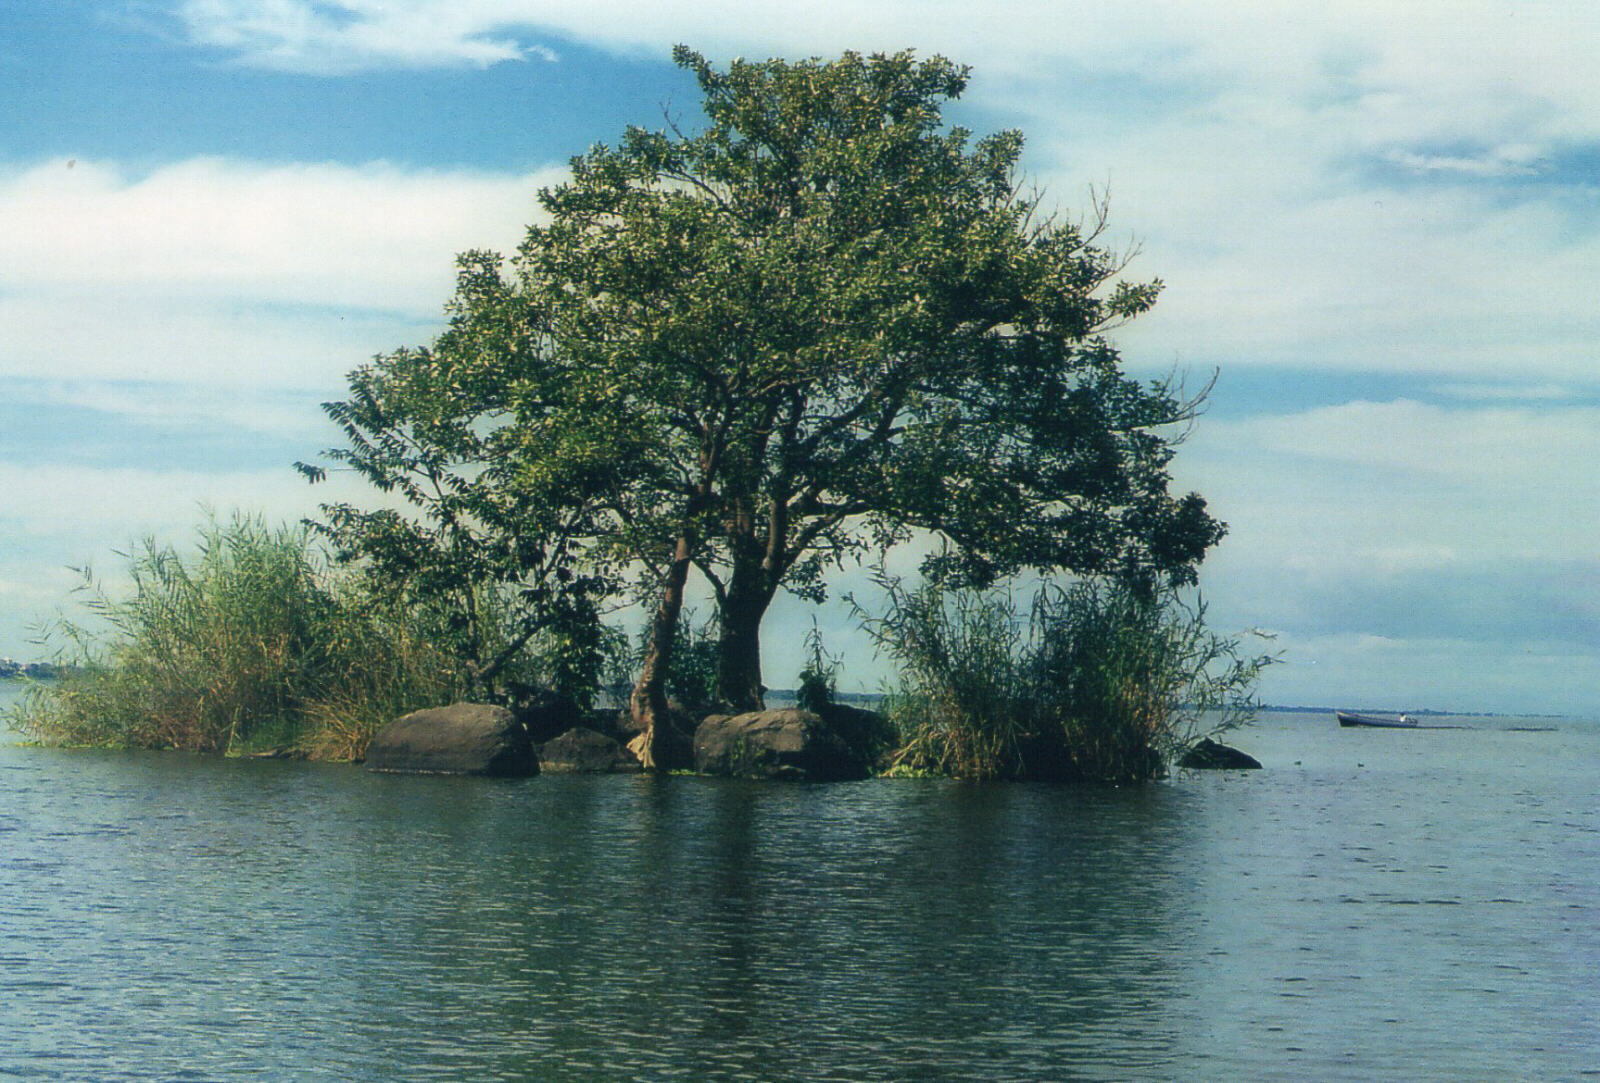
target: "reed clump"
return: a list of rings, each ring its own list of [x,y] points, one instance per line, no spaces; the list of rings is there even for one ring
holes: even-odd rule
[[[894,578],[879,577],[887,598],[886,613],[862,621],[881,648],[900,664],[900,682],[885,704],[903,740],[891,774],[940,774],[963,779],[1032,778],[1113,783],[1140,782],[1163,776],[1174,756],[1204,736],[1233,728],[1254,715],[1256,678],[1272,657],[1243,653],[1241,639],[1220,636],[1206,628],[1203,603],[1187,604],[1174,592],[1141,592],[1117,581],[1088,580],[1042,587],[1024,615],[1007,592],[949,589],[930,582],[908,589]]]
[[[355,577],[335,575],[318,557],[303,528],[268,526],[258,518],[240,516],[204,527],[192,558],[148,540],[127,555],[128,591],[116,598],[85,572],[84,600],[92,619],[82,622],[64,621],[54,629],[75,665],[60,681],[34,689],[12,716],[12,725],[36,741],[63,745],[170,749],[241,754],[269,750],[328,759],[359,759],[376,728],[406,710],[450,700],[463,683],[452,662],[417,636],[413,616],[364,593]]]

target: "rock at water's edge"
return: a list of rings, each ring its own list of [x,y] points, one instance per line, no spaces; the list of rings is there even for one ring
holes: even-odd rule
[[[788,707],[736,715],[712,715],[703,720],[694,735],[695,768],[700,773],[727,777],[821,781],[851,780],[868,777],[869,769],[865,759],[813,712]]]
[[[538,747],[538,758],[543,772],[601,773],[639,772],[642,768],[638,759],[613,738],[588,727],[575,727]]]
[[[894,726],[883,713],[845,704],[827,703],[818,712],[824,722],[850,750],[852,754],[871,767],[886,768],[900,742]]]
[[[459,703],[447,707],[423,709],[396,719],[377,734],[367,752],[366,765],[369,770],[385,772],[480,775],[502,777],[525,777],[538,773],[539,765],[526,729],[507,708],[491,705]]]
[[[535,688],[519,688],[511,709],[520,723],[528,730],[530,740],[535,746],[553,739],[585,721],[585,712],[574,700],[551,691]]]
[[[1205,737],[1183,754],[1179,761],[1179,767],[1194,769],[1253,770],[1262,768],[1262,764],[1253,757],[1241,751],[1219,743]]]

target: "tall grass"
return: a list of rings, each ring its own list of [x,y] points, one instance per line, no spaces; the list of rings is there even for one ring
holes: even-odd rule
[[[863,619],[875,642],[901,665],[900,687],[889,697],[889,709],[902,735],[899,769],[973,779],[1034,777],[1120,783],[1144,781],[1162,775],[1174,755],[1205,735],[1232,728],[1254,714],[1254,687],[1260,671],[1272,659],[1242,653],[1240,640],[1217,635],[1206,628],[1203,605],[1188,606],[1172,592],[1149,597],[1116,582],[1084,581],[1041,589],[1024,618],[1008,593],[950,590],[928,583],[911,590],[885,576],[886,614]]]
[[[89,579],[84,588],[92,622],[63,622],[57,629],[78,668],[61,680],[33,691],[12,717],[13,726],[47,743],[239,753],[273,748],[329,759],[359,758],[377,727],[405,710],[452,699],[462,680],[450,660],[417,637],[408,617],[361,592],[352,579],[334,577],[317,557],[302,529],[269,527],[257,518],[241,517],[204,527],[193,558],[148,540],[127,556],[130,591],[116,599]]]
[[[1022,629],[1009,596],[965,591],[947,592],[929,583],[908,591],[897,580],[883,579],[890,607],[882,618],[862,617],[869,634],[900,664],[899,684],[886,699],[884,707],[901,736],[902,747],[893,760],[896,769],[974,779],[1016,776],[1022,773],[1020,740],[1028,722],[1020,710],[1028,701],[1021,661],[1024,646]]]

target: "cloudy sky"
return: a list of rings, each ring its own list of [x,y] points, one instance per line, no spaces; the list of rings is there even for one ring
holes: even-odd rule
[[[972,65],[972,86],[952,116],[980,132],[1015,126],[1028,134],[1027,170],[1069,214],[1109,187],[1116,241],[1141,248],[1133,272],[1168,283],[1158,309],[1118,337],[1137,372],[1221,373],[1209,411],[1178,455],[1179,486],[1201,490],[1232,530],[1202,573],[1214,625],[1271,630],[1284,659],[1262,686],[1268,702],[1593,714],[1600,712],[1600,141],[1600,7],[1583,0],[1326,0],[1321,4],[1202,0],[784,3],[697,0],[6,0],[0,25],[0,654],[33,658],[32,630],[68,605],[77,565],[116,581],[116,551],[146,533],[184,543],[208,506],[297,520],[336,490],[308,488],[289,468],[336,440],[317,408],[364,358],[435,334],[457,250],[514,247],[540,187],[560,178],[569,157],[633,124],[696,116],[695,88],[667,57],[680,40],[718,60],[912,48]],[[810,610],[796,603],[774,614],[767,649],[769,683],[789,684]],[[839,606],[817,614],[857,685],[875,685],[876,669]]]

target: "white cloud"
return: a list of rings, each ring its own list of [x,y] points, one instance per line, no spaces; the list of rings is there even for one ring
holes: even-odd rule
[[[197,158],[169,165],[133,179],[109,163],[56,163],[0,173],[0,329],[0,374],[14,378],[162,380],[189,383],[325,387],[373,353],[431,337],[454,285],[454,255],[471,247],[512,251],[535,212],[535,192],[560,174],[406,171],[391,166],[283,165]]]
[[[82,584],[82,577],[66,566],[35,567],[17,568],[18,574],[10,577],[0,574],[0,602],[9,614],[20,614],[38,621],[43,619],[42,615],[58,605],[76,587]],[[20,640],[27,630],[15,627],[7,627],[0,630],[8,634],[2,644],[14,638],[17,642],[0,650],[0,656],[21,656]]]
[[[1386,157],[1403,168],[1424,173],[1456,173],[1474,177],[1532,176],[1540,172],[1539,154],[1534,148],[1520,146],[1495,148],[1483,154],[1471,155],[1453,155],[1423,154],[1412,151],[1392,151]]]
[[[194,387],[290,387],[337,390],[340,376],[379,351],[428,340],[442,317],[427,321],[389,314],[258,306],[245,298],[234,301],[191,297],[180,291],[108,290],[96,291],[60,290],[0,299],[0,376],[28,380],[117,381],[136,380]],[[434,309],[437,314],[449,292],[442,288]]]
[[[1377,0],[1335,0],[1314,6],[1273,0],[1221,4],[1211,0],[1133,0],[1113,5],[1062,5],[1030,0],[994,0],[977,19],[970,4],[956,0],[880,0],[872,5],[799,1],[779,6],[752,5],[735,0],[586,0],[185,0],[176,10],[196,41],[236,52],[249,62],[272,66],[322,61],[338,70],[377,64],[489,64],[525,56],[529,39],[552,34],[616,49],[653,50],[679,40],[720,52],[806,54],[851,48],[940,50],[992,71],[1029,71],[1043,58],[1063,59],[1090,70],[1137,70],[1214,79],[1222,75],[1295,86],[1330,70],[1384,88],[1477,85],[1487,78],[1547,95],[1596,93],[1582,78],[1600,22],[1584,5],[1503,0],[1414,0],[1401,6]]]
[[[1073,160],[1086,172],[1098,163],[1111,180],[1114,222],[1142,237],[1144,252],[1133,273],[1162,277],[1169,286],[1156,310],[1121,336],[1131,355],[1214,363],[1458,374],[1546,382],[1595,383],[1600,321],[1590,303],[1600,262],[1600,232],[1584,200],[1558,187],[1508,191],[1494,185],[1402,183],[1375,173],[1371,166],[1392,152],[1387,140],[1363,135],[1369,125],[1360,117],[1319,117],[1317,110],[1276,102],[1258,114],[1229,102],[1203,114],[1167,117],[1085,137],[1068,127],[1042,127],[1052,190],[1069,200],[1087,178],[1066,175]]]
[[[1422,566],[1486,568],[1505,561],[1591,561],[1596,557],[1593,539],[1600,534],[1600,487],[1594,483],[1593,463],[1600,460],[1600,409],[1580,406],[1440,408],[1402,400],[1388,403],[1363,402],[1232,422],[1204,420],[1175,460],[1179,484],[1204,493],[1233,530],[1213,559],[1249,581],[1249,567],[1295,569],[1304,574],[1355,575],[1381,568],[1412,571]]]
[[[1275,702],[1348,703],[1367,686],[1352,687],[1353,673],[1370,682],[1374,703],[1516,710],[1514,690],[1541,697],[1549,710],[1595,709],[1580,674],[1595,672],[1594,637],[1600,626],[1600,561],[1592,540],[1600,534],[1600,494],[1591,465],[1600,457],[1600,409],[1574,405],[1437,407],[1401,400],[1357,403],[1235,421],[1204,419],[1175,462],[1179,486],[1198,488],[1232,530],[1202,568],[1202,582],[1222,628],[1262,624],[1283,631],[1278,645],[1292,664],[1268,676],[1267,697]],[[1573,676],[1551,683],[1564,663]]]
[[[129,590],[124,554],[146,538],[187,551],[192,547],[209,510],[224,522],[236,511],[262,517],[268,524],[293,523],[318,514],[318,504],[346,500],[372,506],[388,500],[347,473],[333,472],[326,483],[312,486],[286,465],[269,469],[209,471],[201,464],[170,468],[139,466],[109,468],[52,463],[26,466],[0,460],[0,488],[8,497],[0,511],[0,603],[0,655],[32,655],[26,644],[32,629],[72,606],[71,592],[84,581],[74,569],[88,568],[114,597]]]
[[[452,284],[454,254],[469,247],[512,248],[534,214],[536,189],[559,175],[410,171],[380,163],[357,167],[328,164],[266,164],[203,157],[167,165],[134,179],[110,163],[60,162],[0,173],[0,219],[9,223],[0,236],[0,290],[33,292],[64,288],[181,289],[191,296],[406,311],[436,310]]]
[[[1578,398],[1578,392],[1571,386],[1552,383],[1533,385],[1513,384],[1507,381],[1475,383],[1447,383],[1436,386],[1435,390],[1440,394],[1463,400],[1474,401],[1542,401],[1551,402]]]
[[[24,404],[37,415],[49,416],[54,410],[83,411],[124,419],[146,435],[181,432],[202,433],[249,433],[281,441],[299,439],[314,447],[332,441],[335,429],[318,408],[322,400],[309,390],[279,391],[269,388],[187,382],[183,384],[106,382],[92,380],[12,381],[7,388],[13,404]],[[329,392],[342,392],[343,387],[328,387]]]
[[[1247,440],[1268,456],[1291,456],[1336,465],[1453,479],[1477,492],[1493,492],[1509,485],[1502,495],[1549,483],[1566,484],[1578,474],[1587,475],[1600,450],[1600,409],[1586,406],[1445,408],[1402,399],[1388,402],[1358,401],[1285,416],[1259,418],[1220,426],[1228,437]],[[1591,495],[1600,503],[1600,490]]]
[[[186,0],[178,10],[195,44],[237,51],[256,67],[335,74],[382,66],[418,67],[463,64],[481,67],[532,56],[554,59],[548,49],[520,45],[515,39],[493,35],[494,20],[479,17],[482,6],[469,3],[439,4],[378,3],[374,0]]]
[[[585,0],[189,0],[177,8],[194,41],[231,51],[246,63],[339,73],[386,65],[493,63],[546,54],[546,43],[555,37],[625,52],[660,55],[680,40],[716,56],[829,55],[846,49],[939,51],[974,66],[986,95],[1047,91],[1065,76],[1125,77],[1150,85],[1183,86],[1202,110],[1210,97],[1317,111],[1331,128],[1358,118],[1370,136],[1400,140],[1468,138],[1510,144],[1535,121],[1542,131],[1595,134],[1600,90],[1588,71],[1600,40],[1600,15],[1586,4],[1508,0],[1334,0],[1317,6],[1273,0],[1129,0],[1116,4],[1049,4],[1034,0],[993,0],[978,19],[965,0],[879,0],[871,5],[821,1],[755,6],[738,0]]]

